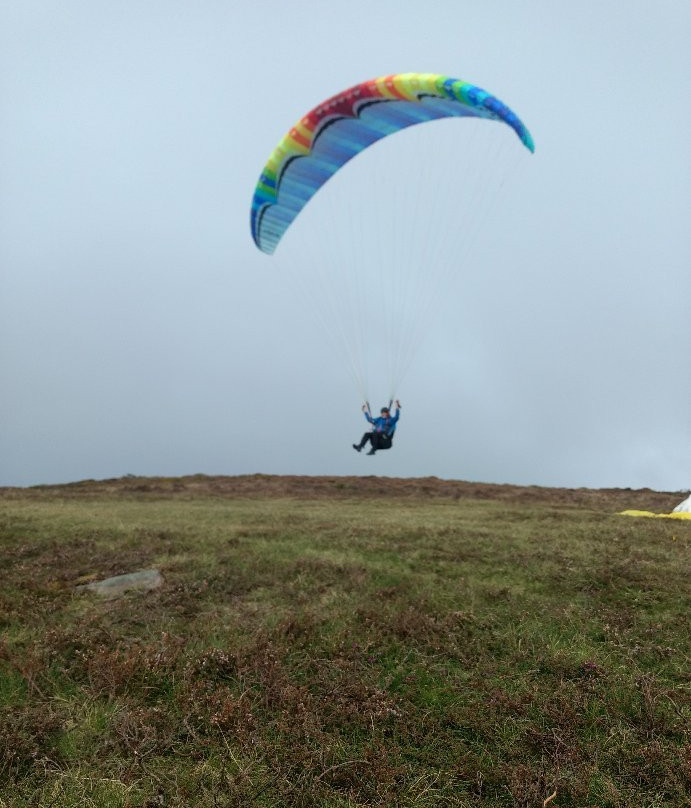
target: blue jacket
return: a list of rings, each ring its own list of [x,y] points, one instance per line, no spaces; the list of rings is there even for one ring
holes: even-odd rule
[[[374,426],[374,431],[376,432],[383,433],[391,438],[395,431],[397,422],[400,415],[400,410],[396,409],[395,415],[392,417],[382,417],[373,418],[366,410],[364,413],[366,420]]]

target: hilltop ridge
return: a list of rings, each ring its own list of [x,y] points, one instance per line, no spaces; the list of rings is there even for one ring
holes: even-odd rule
[[[14,495],[101,497],[166,497],[193,498],[197,497],[244,498],[347,499],[351,498],[424,500],[447,499],[457,500],[468,499],[500,500],[509,503],[540,503],[610,510],[637,508],[663,512],[670,511],[679,501],[680,492],[663,492],[650,489],[610,488],[569,488],[515,485],[441,479],[436,477],[402,478],[375,476],[309,476],[252,474],[231,476],[195,474],[176,477],[145,477],[132,475],[100,480],[84,480],[70,483],[41,485],[24,488],[0,487],[0,497],[10,498]]]

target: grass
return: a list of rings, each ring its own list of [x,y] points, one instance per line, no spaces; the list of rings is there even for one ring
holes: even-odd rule
[[[331,495],[305,480],[303,499],[298,482],[289,497],[259,489],[247,498],[190,480],[145,481],[0,491],[0,805],[13,808],[97,806],[288,806],[340,808],[363,806],[540,806],[556,791],[549,806],[676,808],[689,800],[688,690],[689,523],[620,518],[614,511],[641,503],[641,492],[611,492],[601,501],[486,487],[471,496],[425,481],[424,491],[376,495],[345,480]],[[79,582],[156,566],[166,578],[161,590],[107,601],[73,591]]]

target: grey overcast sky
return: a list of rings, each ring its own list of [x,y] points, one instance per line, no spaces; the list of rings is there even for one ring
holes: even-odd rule
[[[461,479],[566,486],[641,486],[684,491],[691,485],[691,62],[691,5],[685,0],[586,0],[577,4],[558,0],[448,0],[424,5],[403,0],[331,2],[210,0],[137,2],[0,0],[0,484],[24,485],[133,474],[244,473],[432,475]],[[458,297],[447,295],[400,390],[403,409],[395,450],[368,459],[349,448],[363,430],[359,394],[289,286],[290,271],[255,250],[248,231],[249,202],[260,170],[277,140],[302,113],[335,92],[367,78],[405,71],[432,71],[462,78],[493,91],[521,114],[538,146],[513,179],[491,225],[494,238],[473,254]]]

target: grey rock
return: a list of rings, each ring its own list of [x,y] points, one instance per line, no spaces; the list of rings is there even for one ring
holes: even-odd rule
[[[103,580],[77,586],[77,591],[91,591],[106,599],[117,598],[130,591],[147,591],[155,589],[161,586],[164,580],[160,572],[156,568],[113,577]]]

